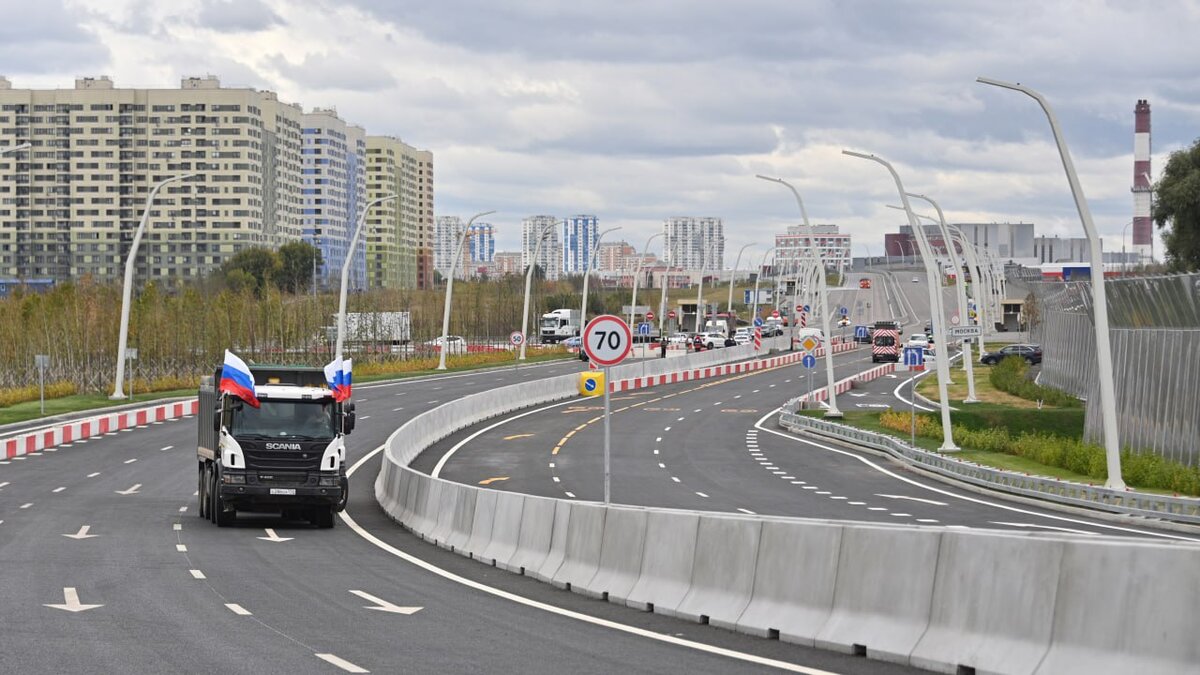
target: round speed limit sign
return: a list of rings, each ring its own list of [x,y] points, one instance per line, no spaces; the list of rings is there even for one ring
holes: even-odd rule
[[[632,333],[627,323],[619,317],[611,315],[601,315],[592,319],[584,329],[582,346],[589,358],[599,366],[615,366],[629,356],[632,346]]]
[[[516,346],[520,346],[524,341],[524,335],[519,331],[515,331],[510,334],[510,343]]]

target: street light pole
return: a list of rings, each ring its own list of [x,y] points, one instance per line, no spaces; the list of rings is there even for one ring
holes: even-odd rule
[[[667,302],[667,288],[669,284],[670,272],[670,265],[666,264],[665,258],[667,253],[666,248],[664,244],[664,276],[660,278],[661,292],[659,311],[659,332],[660,340],[667,338],[664,329],[664,324],[667,312],[666,304]],[[674,246],[672,246],[672,264],[674,264]],[[682,318],[681,316],[677,328],[681,327],[682,323]]]
[[[30,143],[24,143],[8,148],[0,149],[0,156],[11,153],[13,153],[30,149],[32,147]]]
[[[109,397],[112,401],[125,398],[123,386],[128,335],[128,328],[134,272],[137,254],[143,234],[147,226],[150,212],[154,200],[159,191],[167,184],[193,177],[199,174],[183,174],[164,179],[155,185],[146,199],[141,220],[133,238],[125,266],[116,373],[113,392]],[[22,146],[18,146],[10,150],[19,150]]]
[[[631,327],[634,325],[634,318],[636,311],[636,300],[639,280],[642,263],[648,253],[650,242],[659,237],[664,236],[664,232],[659,232],[648,238],[641,254],[638,258],[636,262],[635,272],[633,278],[631,303],[629,323]]]
[[[735,260],[735,264],[731,273],[729,292],[727,303],[727,314],[732,320],[732,302],[734,282],[742,254],[746,248],[753,246],[753,242],[743,246],[739,251]],[[730,328],[735,328],[731,324]]]
[[[588,284],[592,268],[596,267],[596,261],[598,257],[599,245],[600,242],[606,234],[622,228],[618,227],[613,227],[600,232],[592,248],[592,253],[587,266],[584,272],[584,276],[580,322],[580,334],[586,323],[588,292],[589,289]]]
[[[698,287],[696,317],[696,326],[695,333],[701,333],[701,318],[705,313],[705,308],[703,308],[703,284],[704,276],[707,270],[708,259],[713,253],[715,247],[715,243],[711,244],[702,257],[702,262],[699,279]]]
[[[527,333],[532,277],[543,240],[548,236],[550,228],[556,227],[560,224],[556,221],[546,225],[539,231],[532,256],[526,274],[524,300],[522,318],[522,334],[524,338],[521,343],[518,361],[526,361],[526,346],[529,341]]]
[[[373,200],[367,203],[359,217],[351,239],[341,272],[336,344],[335,351],[335,362],[342,362],[346,317],[346,311],[349,271],[367,214],[372,207],[383,202],[396,199],[397,195],[392,194]]]
[[[1120,446],[1107,304],[1103,268],[1102,245],[1065,141],[1061,133],[1056,116],[1045,98],[1039,93],[1025,86],[979,77],[978,82],[1022,92],[1037,101],[1046,115],[1051,127],[1085,233],[1089,241],[1093,271],[1099,266],[1099,274],[1092,273],[1093,309],[1097,348],[1099,394],[1108,472],[1106,487],[1122,490],[1126,488],[1121,473]]]
[[[874,155],[842,150],[843,154],[876,162],[884,166],[892,176],[898,190],[910,226],[915,234],[924,265],[929,286],[930,306],[937,309],[940,292],[940,284],[937,277],[936,262],[925,236],[924,232],[911,208],[907,193],[898,174],[890,163]],[[943,433],[943,444],[939,449],[944,452],[956,451],[960,449],[953,441],[947,387],[949,376],[947,358],[936,358],[936,364]],[[936,309],[932,313],[932,321],[935,334],[945,345],[944,316]],[[915,397],[915,383],[911,395]]]
[[[1122,269],[1128,272],[1126,253],[1126,237],[1129,226],[1133,224],[1132,220],[1124,226],[1122,236],[1122,257],[1121,259]]]
[[[470,218],[463,231],[450,264],[447,281],[447,286],[444,304],[439,363],[436,370],[446,370],[447,352],[449,348],[448,341],[448,335],[452,296],[452,292],[456,266],[472,224],[478,218],[495,213],[494,210],[476,214]]]
[[[758,307],[759,301],[759,284],[760,280],[767,256],[779,247],[773,247],[765,251],[761,259],[755,275],[755,282],[753,302],[753,309],[751,317],[752,323],[754,319],[759,318],[759,311]]]
[[[980,333],[979,340],[979,353],[982,357],[985,352],[984,342],[985,336],[985,315],[979,292],[984,283],[984,275],[974,251],[974,246],[966,237],[964,232],[958,227],[952,225],[948,228],[959,243],[973,272],[973,279],[971,295],[971,300],[975,306],[976,311],[979,318]]]

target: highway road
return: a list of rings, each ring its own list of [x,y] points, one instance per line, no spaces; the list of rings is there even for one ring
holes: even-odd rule
[[[696,673],[758,673],[773,665],[798,672],[911,673],[913,669],[765,640],[622,608],[484,566],[419,541],[389,520],[375,502],[372,489],[380,462],[375,450],[404,419],[452,398],[518,381],[576,371],[582,364],[569,362],[356,387],[359,425],[348,445],[348,460],[356,465],[346,520],[330,531],[273,517],[240,515],[234,528],[216,528],[196,515],[195,418],[154,424],[4,462],[0,470],[0,671],[16,673],[208,672],[315,673],[357,672]]]
[[[775,421],[777,408],[809,387],[806,370],[797,364],[771,370],[616,394],[613,398],[612,437],[612,501],[659,507],[949,527],[1073,533],[1200,541],[1197,537],[1140,526],[1127,526],[1089,517],[1072,515],[960,489],[919,475],[900,463],[781,432]],[[559,498],[603,500],[603,427],[600,400],[575,399],[476,425],[440,442],[420,457],[413,467],[430,472],[442,461],[441,477],[460,482]],[[882,378],[873,390],[880,393],[862,398],[848,394],[839,397],[840,408],[899,404],[899,400],[883,398],[906,378]],[[838,379],[871,367],[869,351],[859,350],[837,356]],[[900,291],[919,317],[926,286],[911,283]],[[823,371],[818,368],[812,383],[820,387]]]

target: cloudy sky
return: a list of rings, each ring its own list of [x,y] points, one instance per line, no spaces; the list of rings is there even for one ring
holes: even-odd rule
[[[855,254],[880,253],[883,232],[894,231],[904,216],[884,207],[898,201],[894,184],[881,166],[840,155],[843,148],[874,153],[895,163],[907,189],[936,197],[952,222],[1033,221],[1039,233],[1081,236],[1082,230],[1046,120],[1032,98],[975,83],[977,75],[1025,83],[1044,93],[1057,110],[1106,249],[1120,249],[1121,230],[1131,218],[1133,106],[1144,97],[1153,109],[1154,177],[1169,154],[1200,137],[1200,2],[1047,1],[589,0],[443,0],[0,0],[0,71],[18,87],[70,87],[75,76],[110,75],[120,87],[177,87],[181,76],[216,74],[225,85],[272,89],[307,108],[335,106],[344,119],[435,153],[437,216],[497,210],[498,249],[518,248],[520,218],[534,214],[593,213],[639,248],[668,215],[718,216],[724,219],[730,254],[746,242],[763,250],[774,233],[799,220],[795,202],[785,188],[754,179],[756,172],[782,177],[797,185],[813,221],[836,223],[855,236]]]

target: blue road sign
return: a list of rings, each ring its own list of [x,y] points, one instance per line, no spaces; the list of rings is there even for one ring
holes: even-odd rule
[[[584,385],[585,390],[589,392],[596,391],[597,383],[596,379],[593,378],[585,380]]]
[[[810,306],[806,304],[806,305],[803,306],[803,311],[806,313],[812,312]]]
[[[918,347],[905,347],[903,355],[903,364],[906,366],[924,366],[924,353],[922,348]]]
[[[869,330],[867,326],[863,325],[857,325],[854,329],[854,338],[869,338]]]
[[[842,316],[844,316],[848,315],[849,311],[847,307],[843,306],[841,306],[839,311]]]
[[[652,324],[648,322],[643,322],[638,324],[637,329],[637,333],[640,335],[647,335],[651,334],[652,328]]]
[[[752,303],[752,293],[754,292],[748,289],[744,291],[744,299],[743,303],[748,305]]]
[[[756,317],[753,322],[753,325],[757,327],[761,327],[764,323],[763,319],[760,317]]]
[[[811,354],[806,354],[802,360],[802,365],[806,368],[811,368],[815,367],[817,361],[815,357]]]

